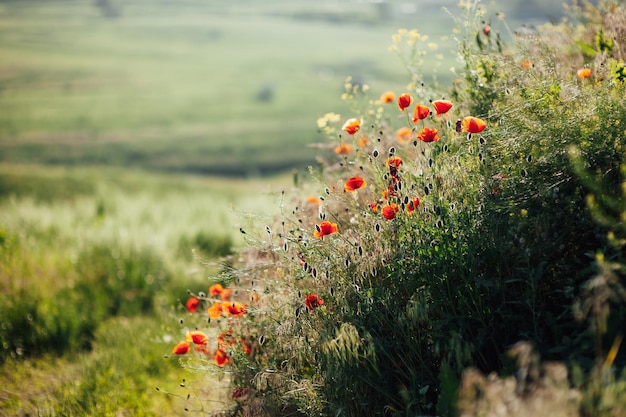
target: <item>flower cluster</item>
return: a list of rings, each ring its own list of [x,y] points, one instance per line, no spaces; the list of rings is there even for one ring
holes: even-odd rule
[[[233,349],[239,348],[246,354],[252,354],[251,345],[242,336],[238,344],[233,334],[233,319],[240,319],[248,313],[248,305],[231,299],[233,295],[232,289],[223,286],[220,282],[210,286],[207,297],[204,293],[190,296],[185,303],[186,310],[193,315],[197,313],[202,304],[210,305],[206,309],[209,320],[226,319],[228,329],[217,335],[213,352],[209,347],[209,338],[206,333],[198,330],[192,331],[187,331],[185,339],[174,346],[172,353],[176,355],[186,355],[194,348],[195,352],[212,357],[215,364],[221,367],[231,362],[231,353]]]

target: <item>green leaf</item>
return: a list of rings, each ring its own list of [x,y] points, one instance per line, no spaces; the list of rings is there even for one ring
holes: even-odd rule
[[[593,46],[588,44],[581,41],[576,41],[576,43],[581,49],[584,55],[588,56],[589,57],[595,57],[597,53],[597,52],[593,47]]]

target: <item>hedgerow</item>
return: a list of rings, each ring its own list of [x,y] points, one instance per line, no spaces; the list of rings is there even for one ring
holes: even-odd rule
[[[173,350],[178,355],[194,354],[186,364],[229,378],[234,391],[223,412],[234,415],[326,415],[365,416],[388,415],[492,415],[498,401],[514,415],[540,406],[547,414],[558,400],[563,409],[585,415],[624,415],[626,399],[619,393],[625,382],[622,372],[626,359],[620,350],[625,315],[624,258],[626,123],[624,56],[626,7],[602,0],[598,6],[572,4],[570,20],[514,35],[513,45],[505,45],[498,31],[508,29],[503,21],[491,20],[478,2],[465,2],[457,31],[461,66],[450,90],[428,84],[418,71],[427,59],[428,39],[414,30],[399,30],[391,47],[402,55],[412,75],[405,92],[372,98],[368,86],[346,81],[344,97],[353,110],[347,117],[329,113],[317,121],[332,152],[311,173],[311,182],[284,194],[283,216],[260,233],[242,230],[252,245],[239,262],[216,277],[208,293],[194,293],[185,307],[195,315],[184,323],[186,336]],[[502,380],[516,388],[506,395],[489,396]],[[543,396],[548,377],[553,379],[556,394]],[[211,319],[208,326],[195,321],[206,308]],[[500,374],[489,381],[480,375]],[[564,368],[547,366],[555,360]]]

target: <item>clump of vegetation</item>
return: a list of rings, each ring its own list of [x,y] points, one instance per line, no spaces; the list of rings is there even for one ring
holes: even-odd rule
[[[232,415],[484,415],[498,408],[497,402],[515,398],[521,405],[510,413],[554,409],[549,402],[564,398],[578,415],[622,415],[625,404],[620,392],[626,358],[620,349],[625,315],[624,262],[624,182],[626,118],[623,45],[626,8],[606,0],[597,6],[571,7],[577,14],[571,20],[516,35],[514,47],[506,47],[479,2],[467,2],[459,26],[461,68],[453,88],[445,93],[429,87],[419,72],[430,44],[416,31],[400,30],[394,37],[394,48],[403,54],[413,75],[405,93],[369,98],[367,87],[347,80],[344,98],[353,109],[347,118],[329,112],[317,124],[329,137],[336,154],[319,170],[311,170],[313,185],[295,190],[293,203],[278,221],[259,234],[245,232],[255,248],[239,270],[229,270],[216,278],[243,299],[251,296],[254,303],[216,301],[217,294],[196,294],[191,303],[195,312],[204,301],[219,330],[240,343],[224,344],[192,329],[173,352],[182,355],[195,351],[203,364],[208,353],[215,362],[201,369],[217,373],[226,366],[233,385]],[[503,376],[492,384],[481,376],[493,371]],[[521,400],[537,392],[538,402]],[[556,367],[542,361],[559,361]],[[555,395],[543,392],[553,386]]]

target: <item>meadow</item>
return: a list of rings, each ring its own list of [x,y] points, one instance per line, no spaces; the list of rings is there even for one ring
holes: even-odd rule
[[[541,354],[585,360],[580,369],[606,354],[607,335],[595,358],[584,355],[590,340],[571,335],[585,327],[541,309],[555,298],[549,292],[565,281],[569,292],[583,281],[577,276],[560,281],[559,270],[569,272],[578,267],[588,272],[588,259],[600,241],[591,239],[584,255],[566,240],[592,222],[566,195],[543,215],[534,210],[555,187],[540,175],[556,167],[572,178],[570,165],[523,135],[534,115],[523,115],[518,95],[507,101],[497,94],[515,83],[478,58],[465,69],[452,36],[454,23],[440,2],[427,2],[416,8],[401,2],[0,1],[0,415],[187,415],[186,409],[202,413],[232,408],[232,381],[264,394],[265,413],[342,412],[360,416],[366,401],[358,405],[342,386],[381,400],[407,412],[454,414],[444,398],[453,398],[463,365],[481,363],[483,370],[502,370],[500,341],[481,324],[500,329],[517,314],[534,314],[523,331],[545,342]],[[332,210],[355,201],[327,196],[322,185],[344,186],[336,176],[364,161],[352,156],[337,157],[336,138],[315,123],[327,111],[368,117],[382,91],[404,91],[425,81],[429,92],[443,91],[430,99],[452,97],[476,115],[492,117],[518,110],[517,125],[495,129],[489,139],[513,133],[529,140],[520,148],[495,146],[490,151],[502,158],[481,168],[458,148],[453,148],[470,173],[450,183],[459,193],[441,192],[438,212],[428,213],[466,228],[448,241],[440,228],[398,219],[395,233],[364,234],[369,254],[381,255],[390,264],[376,264],[375,282],[365,294],[353,292],[344,255],[357,247],[337,243],[332,250],[301,246],[298,234],[313,226],[310,218],[301,217],[303,226],[288,239],[282,215],[288,222],[315,211],[301,202],[311,193],[328,197],[328,211],[345,226],[351,222]],[[226,374],[172,356],[172,347],[188,330],[207,326],[206,318],[190,315],[185,306],[189,289],[198,295],[217,279],[235,286],[237,273],[261,277],[284,327],[268,321],[261,306],[247,328],[256,336],[277,332],[265,347],[267,354],[235,365]],[[334,327],[341,319],[389,350],[381,360],[404,358],[413,370],[404,391],[384,394],[368,383],[369,358],[360,349],[351,360],[349,326]],[[500,27],[503,39],[511,41],[513,28],[555,12],[555,6],[532,2],[536,15],[526,13],[528,2],[509,2],[481,17]],[[571,267],[542,256],[555,250],[533,233],[569,209],[580,221],[558,237],[567,249],[577,252]],[[476,184],[507,166],[518,167],[517,156],[531,154],[530,179],[510,175],[509,201],[494,203]],[[408,56],[388,50],[399,27],[416,28],[430,39],[421,38],[423,55]],[[303,254],[338,276],[334,286],[310,281],[311,271],[290,265]],[[415,331],[428,333],[418,350],[407,352],[383,340],[390,335],[375,326],[389,319],[388,313],[399,318],[393,340],[415,345]],[[458,199],[457,206],[482,197],[494,215],[476,229],[470,216],[482,216],[480,210],[468,210],[465,218],[444,201]],[[328,300],[320,315],[299,313],[308,309],[295,294],[316,290]],[[519,90],[546,105],[541,110],[552,115],[549,98],[555,96],[547,84],[524,85]],[[286,360],[271,390],[249,372],[277,368],[276,361]],[[466,90],[448,91],[453,77],[473,68],[482,78],[469,81]],[[507,302],[474,309],[485,287]],[[334,362],[333,350],[323,343],[346,338],[346,346],[336,357],[348,357],[347,363]],[[436,235],[440,245],[414,245],[412,232]],[[546,135],[556,137],[576,118],[567,112]],[[487,241],[508,233],[515,251],[508,253]],[[447,277],[465,271],[459,292],[450,297]],[[274,258],[276,242],[285,239],[292,252],[285,261]],[[456,257],[468,253],[486,253],[493,264],[486,270],[477,256]],[[387,244],[401,235],[398,252],[386,259]],[[259,251],[256,265],[246,265],[249,244]],[[619,114],[612,116],[609,139],[618,136]],[[400,277],[400,285],[384,290],[383,277]],[[236,405],[262,416],[258,401]],[[420,297],[433,297],[432,310],[419,310]],[[502,285],[490,282],[489,274],[511,274]],[[540,331],[542,319],[557,329],[549,337]],[[321,329],[321,336],[290,331],[304,327]],[[621,148],[602,159],[613,169]],[[417,174],[409,178],[421,189],[430,185]],[[345,305],[333,304],[330,292],[341,292]],[[431,326],[448,329],[453,322],[458,333],[435,332]],[[438,276],[440,287],[416,276]],[[496,17],[496,9],[510,16],[505,25]],[[491,110],[486,103],[502,99],[502,108]],[[394,374],[376,369],[379,377],[393,380]],[[384,144],[395,140],[388,125]],[[354,99],[341,100],[342,94],[358,92]],[[499,313],[502,326],[486,310]],[[374,124],[362,130],[376,136]],[[541,284],[540,296],[528,295]],[[458,302],[463,290],[468,303]],[[539,184],[539,197],[530,189]]]

